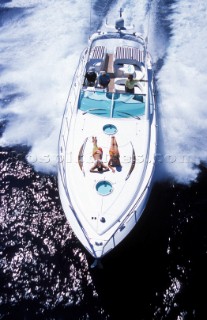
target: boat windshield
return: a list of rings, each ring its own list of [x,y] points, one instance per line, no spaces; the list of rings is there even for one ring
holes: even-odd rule
[[[124,118],[144,116],[145,112],[145,96],[140,94],[118,93],[113,93],[98,91],[81,91],[78,107],[84,113],[89,113],[95,115],[104,117],[117,118]]]

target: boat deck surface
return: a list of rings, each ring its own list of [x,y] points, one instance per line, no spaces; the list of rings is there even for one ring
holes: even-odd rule
[[[110,40],[103,34],[97,33],[91,43],[90,47],[91,51],[85,50],[84,63],[77,70],[74,82],[74,95],[71,94],[61,131],[59,149],[64,161],[60,165],[60,179],[61,197],[65,213],[71,225],[82,242],[93,255],[98,257],[109,251],[121,241],[137,222],[145,207],[149,191],[149,186],[154,166],[154,157],[156,146],[156,119],[154,115],[152,90],[153,86],[151,74],[151,61],[146,55],[146,51],[139,39],[134,41],[120,33],[120,37],[113,36]],[[108,166],[110,144],[112,135],[114,135],[118,144],[120,156],[121,167],[116,167],[114,173],[110,170],[103,172],[91,172],[90,170],[94,163],[92,152],[93,148],[92,137],[97,137],[98,144],[103,150],[103,163]],[[97,81],[89,85],[86,79],[86,73],[90,67],[94,67],[97,78],[104,69],[110,76],[110,82],[107,89],[101,88]],[[134,94],[125,93],[125,84],[129,74],[132,74],[137,81]],[[116,132],[108,134],[104,129],[108,124],[117,128]],[[99,186],[110,188],[100,192]],[[93,249],[89,247],[89,242]]]
[[[147,154],[149,122],[144,120],[142,121],[132,119],[124,121],[120,119],[110,122],[115,124],[120,129],[116,134],[116,138],[120,152],[121,168],[115,168],[115,174],[110,170],[103,173],[95,172],[89,172],[94,162],[92,155],[93,144],[92,137],[96,136],[98,140],[98,144],[103,150],[103,161],[107,166],[109,158],[109,151],[111,140],[111,136],[107,135],[103,132],[103,126],[107,123],[105,118],[99,119],[98,126],[96,122],[96,117],[89,114],[83,115],[79,112],[78,120],[75,124],[75,128],[76,140],[75,144],[68,146],[67,154],[69,163],[67,169],[68,180],[69,182],[68,188],[74,191],[71,191],[74,208],[81,213],[82,219],[86,223],[91,226],[91,232],[102,234],[112,227],[117,221],[117,217],[121,218],[133,200],[133,195],[137,193],[138,188],[137,181],[142,182],[142,177],[145,164],[142,159],[142,156]],[[110,181],[113,190],[109,195],[101,196],[97,191],[96,187],[99,181]],[[136,150],[136,155],[137,163],[133,168],[133,150]],[[72,153],[75,157],[71,163],[70,159]],[[80,152],[82,152],[81,159],[81,165],[79,160]],[[133,141],[128,138],[133,136],[136,138]],[[100,222],[104,216],[105,223]],[[125,134],[127,130],[129,135]],[[120,197],[122,201],[120,204]]]

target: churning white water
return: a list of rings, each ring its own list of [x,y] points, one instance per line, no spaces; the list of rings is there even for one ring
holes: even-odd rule
[[[6,127],[0,140],[1,146],[11,146],[24,144],[31,147],[27,160],[38,170],[46,172],[57,172],[57,145],[62,116],[69,89],[81,52],[87,44],[89,32],[98,22],[98,17],[91,8],[93,1],[49,0],[15,0],[11,2],[5,2],[4,6],[13,10],[14,14],[1,26],[0,41],[1,63],[0,93],[1,103],[1,120],[7,120]],[[196,165],[207,159],[207,142],[205,138],[207,109],[205,95],[205,88],[207,80],[206,70],[207,68],[205,18],[207,11],[207,6],[205,0],[198,0],[193,2],[189,0],[176,1],[171,7],[166,18],[171,29],[171,35],[168,39],[164,31],[158,29],[160,10],[164,10],[159,1],[153,2],[133,0],[129,1],[119,1],[110,7],[108,14],[108,21],[112,23],[118,15],[119,7],[123,8],[127,23],[134,23],[138,31],[149,37],[149,49],[155,62],[162,60],[163,64],[156,75],[157,80],[159,119],[159,144],[157,162],[160,167],[161,178],[172,177],[178,182],[187,183],[196,179],[199,172]],[[105,5],[109,5],[109,1],[105,1]]]
[[[207,63],[206,46],[207,35],[205,25],[207,14],[207,3],[203,0],[192,1],[186,0],[184,1],[178,1],[172,7],[172,14],[170,18],[171,22],[172,34],[166,54],[164,64],[158,75],[158,88],[160,96],[159,104],[160,120],[160,129],[163,141],[162,152],[162,160],[168,173],[175,178],[177,182],[186,183],[196,180],[199,171],[197,166],[202,162],[206,164],[207,156],[206,122],[207,114],[206,86],[207,80]]]
[[[25,144],[32,147],[27,160],[32,163],[37,170],[50,171],[56,171],[57,157],[57,144],[61,120],[71,81],[80,54],[87,42],[87,33],[83,32],[89,24],[89,18],[90,4],[87,0],[84,4],[65,0],[53,1],[24,1],[20,0],[5,6],[19,9],[14,16],[5,23],[1,29],[0,39],[1,61],[3,68],[0,80],[1,90],[1,119],[9,120],[1,140],[1,146],[9,146],[19,144]]]

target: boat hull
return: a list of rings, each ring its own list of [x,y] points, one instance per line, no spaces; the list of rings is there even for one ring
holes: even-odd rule
[[[96,259],[100,259],[116,247],[131,231],[139,221],[144,211],[148,201],[153,182],[153,176],[155,168],[155,160],[157,144],[157,123],[151,55],[146,51],[146,45],[142,37],[133,32],[128,34],[126,29],[109,32],[98,32],[91,37],[88,48],[83,51],[70,90],[63,117],[59,140],[59,156],[58,181],[59,192],[63,209],[68,220],[76,236],[89,253]],[[121,167],[113,169],[109,167],[107,172],[90,171],[93,164],[92,147],[94,137],[98,138],[105,159],[101,159],[106,168],[109,163],[107,157],[109,150],[109,145],[115,137],[120,152]],[[110,75],[110,83],[106,89],[102,88],[97,80],[92,84],[87,81],[86,74],[93,69],[100,76],[103,68]],[[125,86],[128,73],[136,76],[136,86],[133,93],[126,92]]]
[[[62,206],[66,216],[75,235],[77,237],[84,247],[93,257],[98,259],[101,258],[114,249],[119,243],[123,241],[139,221],[144,211],[150,195],[153,182],[149,179],[149,185],[146,189],[142,196],[139,200],[137,204],[134,205],[133,211],[128,214],[122,222],[118,224],[111,234],[108,235],[108,239],[106,236],[102,237],[91,238],[80,222],[75,215],[73,209],[69,205],[68,198],[66,194],[64,186],[61,179],[59,178],[59,184],[58,184]],[[102,243],[102,245],[99,244]]]

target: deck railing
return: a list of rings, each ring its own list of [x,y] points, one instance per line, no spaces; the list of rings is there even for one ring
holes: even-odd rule
[[[77,106],[77,100],[79,97],[80,88],[82,85],[84,80],[85,68],[88,59],[89,51],[87,47],[82,53],[78,63],[78,67],[75,72],[69,92],[66,103],[61,125],[61,129],[59,137],[58,149],[58,153],[60,157],[58,163],[59,179],[60,177],[64,190],[66,197],[67,195],[68,203],[69,207],[75,216],[78,223],[88,242],[88,245],[93,253],[93,248],[88,240],[89,239],[88,235],[80,222],[72,205],[67,186],[66,179],[66,170],[65,172],[66,164],[66,157],[62,159],[62,156],[66,154],[66,150],[68,139],[69,133],[69,129],[73,113],[76,112]]]
[[[82,86],[83,80],[84,82],[84,77],[85,65],[88,58],[88,54],[89,54],[87,47],[82,53],[80,58],[79,60],[78,67],[75,72],[66,102],[63,116],[61,125],[61,129],[59,137],[58,149],[58,153],[61,158],[59,159],[58,164],[61,177],[63,185],[66,189],[65,168],[65,164],[66,158],[62,159],[63,154],[66,154],[66,148],[68,139],[69,131],[70,124],[73,112],[75,112],[77,107],[77,100],[79,96],[80,86]]]

